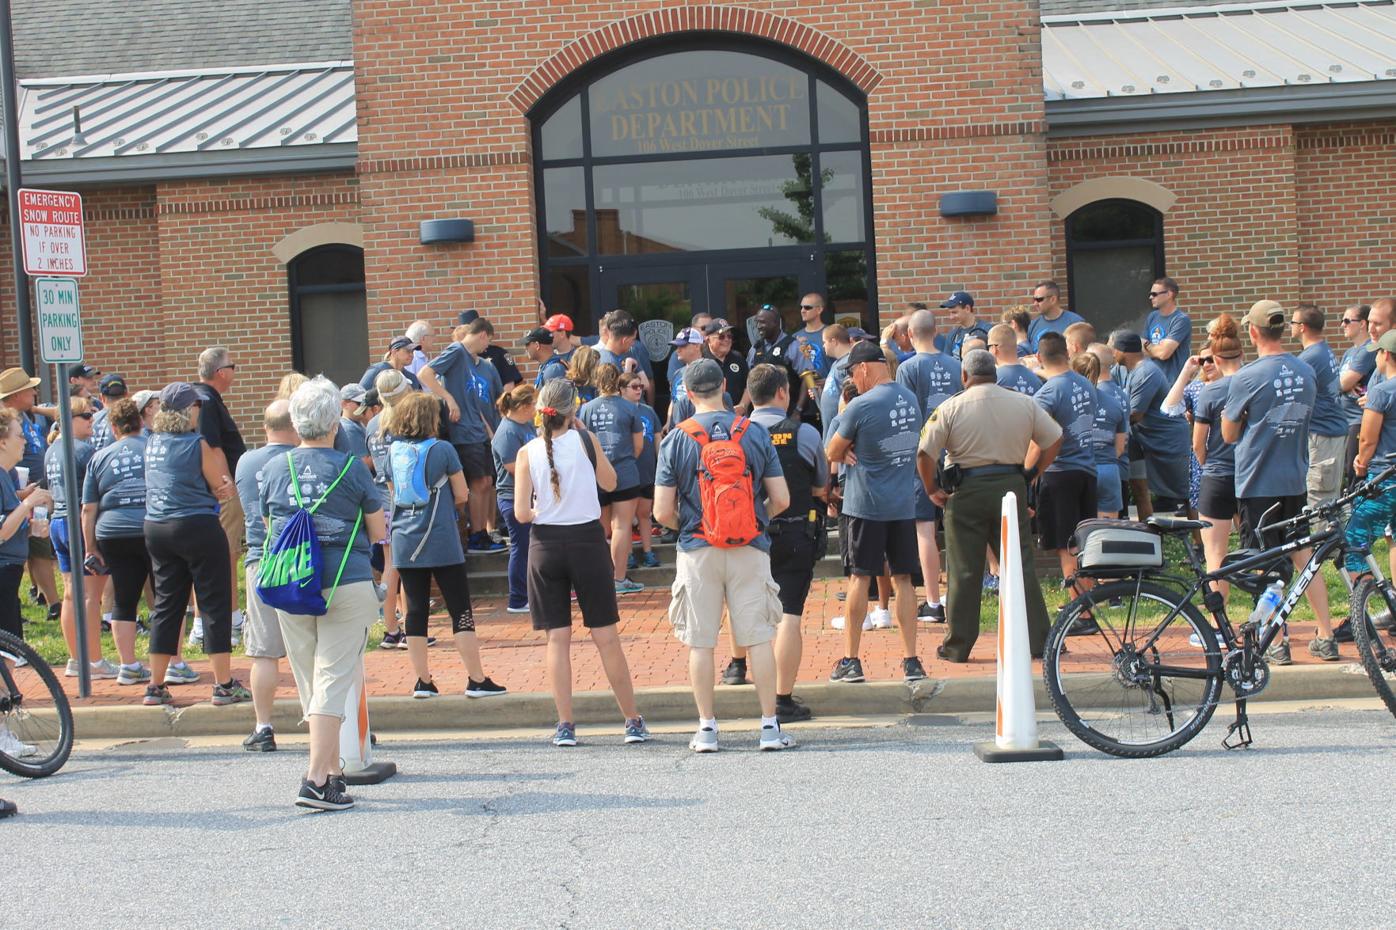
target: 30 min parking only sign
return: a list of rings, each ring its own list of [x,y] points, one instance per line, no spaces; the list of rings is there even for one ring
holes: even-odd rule
[[[38,278],[35,283],[41,361],[51,364],[65,364],[81,362],[83,358],[82,330],[77,281],[72,278]]]

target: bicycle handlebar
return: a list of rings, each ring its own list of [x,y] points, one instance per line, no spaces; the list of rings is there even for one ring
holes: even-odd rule
[[[1376,496],[1382,484],[1396,475],[1396,454],[1383,457],[1388,464],[1385,469],[1374,477],[1370,477],[1354,488],[1347,494],[1313,508],[1305,506],[1298,515],[1278,523],[1268,524],[1256,530],[1256,532],[1271,531],[1319,517],[1329,518],[1359,498],[1371,498]]]

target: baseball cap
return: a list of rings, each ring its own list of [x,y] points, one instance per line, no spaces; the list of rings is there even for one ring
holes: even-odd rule
[[[570,334],[575,331],[574,323],[569,316],[562,314],[556,314],[547,318],[544,324],[544,328],[550,332],[565,332]]]
[[[135,393],[132,398],[139,413],[143,413],[150,402],[159,398],[159,392],[151,390],[142,390]]]
[[[102,395],[112,397],[124,397],[127,393],[128,389],[123,376],[119,374],[114,373],[104,376],[99,383],[99,390]]]
[[[1396,330],[1389,330],[1376,341],[1375,349],[1380,349],[1392,353],[1396,353]]]
[[[351,383],[343,386],[340,390],[341,401],[357,403],[362,404],[368,390],[356,383]]]
[[[367,410],[380,404],[380,400],[379,395],[376,389],[367,389],[360,400],[358,406],[354,412],[356,415],[364,413]]]
[[[679,331],[675,338],[669,342],[673,346],[694,345],[701,345],[704,341],[703,334],[693,327],[685,327]]]
[[[467,310],[458,313],[458,325],[467,325],[473,322],[479,318],[479,312],[475,310]]]
[[[946,300],[939,305],[943,309],[947,309],[965,306],[973,307],[975,302],[971,294],[964,291],[955,291]]]
[[[865,362],[881,362],[886,363],[887,359],[880,347],[873,343],[860,340],[852,349],[849,354],[849,367]]]
[[[68,378],[84,378],[97,376],[103,373],[94,366],[88,365],[84,363],[80,363],[70,367],[68,374]]]
[[[536,343],[544,345],[552,345],[553,341],[553,334],[549,329],[542,327],[537,327],[529,332],[523,340],[522,345],[526,347],[531,344]]]
[[[417,349],[421,347],[404,334],[396,337],[390,342],[389,351],[394,351],[407,348]]]
[[[201,403],[198,393],[191,383],[180,381],[169,383],[160,393],[159,398],[163,409],[173,411],[183,410],[197,403]]]
[[[1142,338],[1139,333],[1126,329],[1117,330],[1111,334],[1109,344],[1111,348],[1121,352],[1130,353],[1137,353],[1143,351]]]
[[[850,341],[856,343],[862,341],[875,340],[874,336],[861,327],[850,327],[847,331]]]
[[[715,318],[703,327],[703,333],[706,335],[713,335],[718,333],[731,331],[735,328],[724,318]]]
[[[1281,304],[1272,300],[1262,300],[1254,303],[1246,315],[1244,321],[1247,325],[1265,329],[1271,329],[1283,326],[1286,322],[1286,312]]]
[[[701,358],[687,365],[683,370],[683,382],[686,388],[701,394],[709,394],[718,390],[725,380],[721,369],[715,360],[705,358]]]

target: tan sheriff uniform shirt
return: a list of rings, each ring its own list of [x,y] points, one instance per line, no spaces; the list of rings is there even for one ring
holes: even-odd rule
[[[946,450],[950,464],[971,468],[990,465],[1020,465],[1024,462],[1030,440],[1045,448],[1059,439],[1063,431],[1049,414],[1030,397],[994,384],[978,384],[946,400],[931,414],[922,431],[919,446],[920,451],[933,457],[942,449]]]

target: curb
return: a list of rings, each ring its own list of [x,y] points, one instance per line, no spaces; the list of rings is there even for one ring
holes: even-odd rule
[[[893,681],[858,684],[811,683],[798,686],[796,694],[811,708],[817,718],[994,712],[997,680],[989,675],[949,679],[930,679],[911,685]],[[481,700],[452,694],[423,701],[395,695],[368,699],[374,731],[382,733],[511,728],[551,728],[557,720],[552,698],[544,693],[517,693]],[[130,706],[74,707],[76,737],[84,740],[243,735],[251,731],[254,721],[251,704],[220,708],[204,703],[182,708]],[[1328,700],[1375,697],[1372,687],[1359,663],[1272,669],[1272,681],[1258,701]],[[640,710],[652,722],[691,720],[696,713],[688,687],[662,687],[637,691]],[[619,723],[620,715],[610,692],[580,692],[574,695],[575,722],[586,724]],[[750,718],[758,713],[753,686],[717,687],[716,710],[720,718]],[[294,700],[277,700],[273,726],[290,733],[300,728],[300,707]],[[1051,710],[1040,676],[1034,680],[1037,710]],[[1229,703],[1231,692],[1224,686],[1220,709]]]

